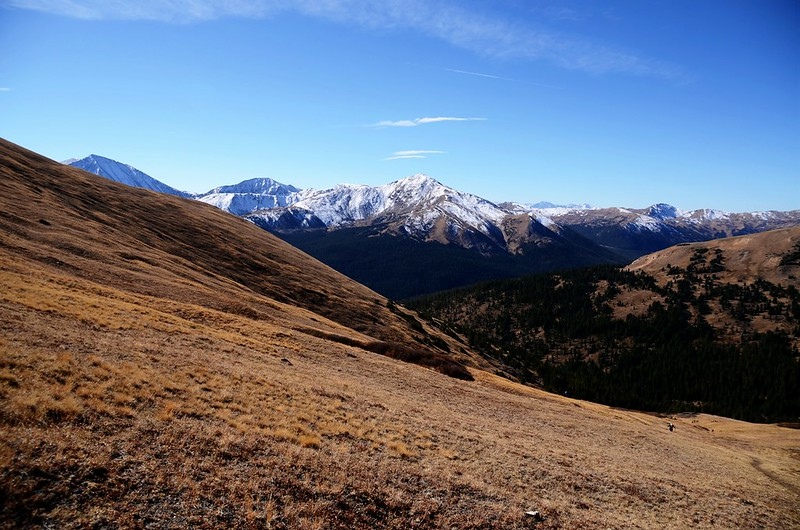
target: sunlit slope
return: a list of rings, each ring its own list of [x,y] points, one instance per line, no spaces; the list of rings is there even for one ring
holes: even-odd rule
[[[668,272],[670,267],[688,268],[701,252],[701,257],[708,253],[710,261],[716,258],[720,265],[713,273],[717,280],[728,283],[751,283],[760,279],[786,286],[792,285],[800,289],[800,225],[788,228],[773,230],[759,233],[675,246],[644,256],[636,260],[626,268],[633,270],[640,270],[654,276],[663,283],[669,280]],[[792,251],[797,255],[792,257]]]
[[[733,341],[741,340],[736,334],[758,332],[777,332],[786,333],[793,338],[796,346],[800,346],[800,336],[797,331],[798,310],[783,290],[787,289],[800,290],[800,225],[794,227],[704,242],[676,246],[639,258],[628,266],[628,270],[644,272],[653,276],[660,285],[686,280],[691,283],[695,292],[700,293],[712,286],[724,289],[725,285],[751,290],[750,300],[746,303],[742,296],[724,301],[718,296],[708,296],[705,319],[716,329],[725,331]],[[621,318],[636,308],[640,311],[656,299],[650,293],[634,292],[620,294],[615,312]],[[768,303],[756,295],[771,295]],[[787,318],[787,311],[794,318]]]
[[[257,320],[268,319],[299,331],[353,334],[351,339],[381,341],[422,348],[428,354],[446,353],[450,339],[424,327],[409,314],[378,295],[251,224],[204,204],[125,186],[52,161],[4,141],[0,143],[2,186],[0,193],[0,219],[6,259],[14,261],[23,276],[33,263],[65,276],[79,278],[134,294],[200,306]]]
[[[128,203],[127,189],[76,173],[59,173],[48,161],[4,143],[0,251],[0,528],[321,528],[795,528],[800,525],[799,431],[772,425],[754,425],[705,415],[665,418],[589,404],[527,388],[473,368],[474,381],[464,381],[366,351],[362,343],[424,340],[449,347],[455,357],[459,344],[411,321],[411,315],[262,233],[232,218],[236,232],[221,231],[228,217],[211,209],[138,191]],[[306,300],[292,286],[322,292],[327,298]],[[264,247],[232,245],[239,231]],[[104,198],[99,205],[80,193],[81,183]],[[18,205],[25,192],[38,207]],[[148,213],[150,220],[140,220],[129,212]],[[228,262],[232,246],[239,263]],[[189,238],[201,239],[195,252]],[[541,519],[524,513],[539,510]]]

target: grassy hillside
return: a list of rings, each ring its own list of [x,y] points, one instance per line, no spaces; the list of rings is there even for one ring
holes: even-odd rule
[[[797,431],[703,415],[665,418],[591,404],[525,387],[470,366],[471,382],[373,353],[367,346],[399,344],[467,363],[476,358],[456,340],[437,333],[406,310],[353,283],[248,224],[203,205],[125,188],[64,167],[2,142],[0,202],[0,522],[1,528],[270,528],[274,529],[431,528],[796,528],[799,524],[800,469]],[[524,514],[537,509],[541,519]]]
[[[416,301],[412,306],[441,322],[443,328],[465,335],[473,347],[515,369],[521,379],[539,383],[550,390],[613,405],[665,412],[686,410],[711,412],[754,421],[796,421],[800,415],[800,368],[798,364],[800,328],[800,299],[796,266],[786,263],[800,237],[800,227],[725,241],[683,246],[641,260],[625,271],[610,266],[494,283]],[[642,263],[657,264],[652,275],[644,273]]]
[[[196,305],[257,320],[278,321],[298,332],[335,337],[347,335],[349,341],[392,352],[402,348],[420,349],[430,356],[451,356],[447,338],[419,323],[403,309],[391,305],[388,300],[248,223],[200,202],[181,199],[125,186],[48,160],[5,143],[1,143],[3,185],[1,225],[9,257],[18,262],[24,275],[26,261],[67,276],[88,280],[137,295]],[[285,317],[300,312],[304,318]]]

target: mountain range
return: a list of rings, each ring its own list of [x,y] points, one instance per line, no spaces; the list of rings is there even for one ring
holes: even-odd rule
[[[497,204],[445,185],[426,175],[418,174],[381,186],[342,184],[328,190],[301,189],[266,178],[249,179],[238,184],[218,187],[191,197],[237,215],[273,233],[352,278],[392,298],[401,299],[492,279],[505,278],[550,270],[606,263],[624,264],[650,252],[678,244],[758,232],[800,224],[800,210],[738,213],[707,209],[684,211],[667,204],[656,204],[646,208],[596,208],[585,205],[558,206],[546,203],[531,205],[510,202]],[[69,164],[124,183],[178,196],[191,196],[165,185],[130,166],[95,155]]]
[[[503,378],[461,336],[441,332],[437,325],[353,281],[248,222],[200,202],[129,187],[56,162],[0,139],[0,418],[0,528],[266,528],[393,529],[732,528],[798,528],[797,431],[776,425],[757,425],[706,414],[664,416],[610,407],[547,392]],[[473,380],[443,376],[446,366],[466,369]]]

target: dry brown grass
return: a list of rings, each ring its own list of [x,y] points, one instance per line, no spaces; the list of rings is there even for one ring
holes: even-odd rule
[[[721,250],[724,262],[724,270],[715,274],[716,278],[723,283],[750,283],[757,277],[776,284],[800,286],[800,266],[794,265],[780,266],[781,258],[792,250],[800,241],[800,227],[793,227],[705,242],[680,245],[668,248],[640,258],[629,265],[627,269],[645,271],[664,283],[669,279],[665,273],[667,265],[686,269],[697,249]],[[709,258],[713,257],[714,252],[709,252]]]
[[[701,415],[671,419],[678,429],[670,434],[664,418],[577,401],[544,393],[477,370],[474,382],[463,382],[349,346],[306,335],[277,336],[271,324],[243,320],[239,325],[250,329],[250,337],[205,333],[188,322],[130,330],[98,325],[81,317],[4,300],[0,306],[2,321],[0,451],[3,525],[160,527],[347,528],[683,528],[688,527],[793,528],[800,522],[797,506],[800,476],[798,431]],[[531,508],[543,512],[545,519],[534,526],[523,513]],[[121,301],[97,298],[101,316]],[[256,349],[251,338],[262,333],[265,341]]]
[[[800,241],[800,226],[704,242],[678,245],[641,257],[629,265],[626,269],[644,272],[652,276],[663,286],[681,277],[666,274],[671,267],[686,270],[694,260],[704,271],[697,274],[701,278],[711,280],[716,284],[752,285],[755,281],[761,279],[785,287],[800,288],[800,264],[780,265],[782,257],[793,250]],[[734,342],[741,340],[743,334],[772,332],[779,331],[792,336],[795,332],[794,326],[789,319],[764,312],[754,315],[746,322],[737,321],[730,312],[722,309],[718,300],[709,300],[710,312],[703,318],[727,340]],[[630,314],[637,316],[644,315],[654,302],[663,302],[662,296],[648,290],[624,290],[612,302],[615,318],[623,319]],[[712,271],[710,265],[717,256],[717,251],[722,259],[722,269]],[[695,282],[695,296],[701,295],[703,290],[702,282]],[[777,298],[786,308],[792,304],[787,297]],[[696,317],[697,309],[690,306],[689,311]],[[800,337],[796,337],[795,345],[800,347]],[[697,261],[698,250],[702,259]]]
[[[151,228],[136,245],[111,226],[33,209],[24,217],[5,206],[0,216],[0,528],[796,528],[799,526],[800,431],[706,416],[675,417],[676,432],[666,430],[666,418],[610,408],[539,392],[473,368],[474,381],[456,380],[358,347],[376,341],[422,344],[381,299],[268,240],[265,244],[272,264],[286,258],[333,283],[314,287],[341,301],[328,305],[323,315],[299,303],[291,282],[299,282],[286,267],[269,284],[215,265],[213,273],[182,255],[175,233],[165,231],[158,239]],[[114,209],[87,206],[73,198],[90,218],[115,217]],[[188,212],[207,222],[223,219],[216,212],[205,218],[192,206]],[[94,231],[115,237],[93,244]],[[540,510],[541,522],[524,515],[525,510]],[[50,226],[38,223],[42,211],[48,213]],[[328,319],[337,307],[350,314]]]

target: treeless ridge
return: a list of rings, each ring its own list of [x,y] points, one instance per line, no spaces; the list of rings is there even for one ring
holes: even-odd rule
[[[5,142],[1,144],[0,285],[0,527],[302,528],[794,528],[799,527],[800,431],[772,425],[756,425],[705,415],[667,418],[576,401],[525,387],[482,370],[480,362],[455,339],[440,335],[410,314],[257,229],[209,207],[123,187],[59,165]],[[473,381],[463,381],[366,351],[362,346],[376,340],[423,348],[472,364]]]
[[[687,268],[695,252],[700,249],[721,250],[725,270],[715,274],[718,280],[725,283],[752,282],[754,278],[761,278],[770,282],[783,285],[793,285],[800,288],[800,264],[780,265],[782,257],[800,244],[800,225],[788,228],[780,229],[704,242],[678,245],[641,257],[629,265],[627,269],[635,271],[641,270],[653,276],[663,284],[670,279],[666,273],[668,266]]]

